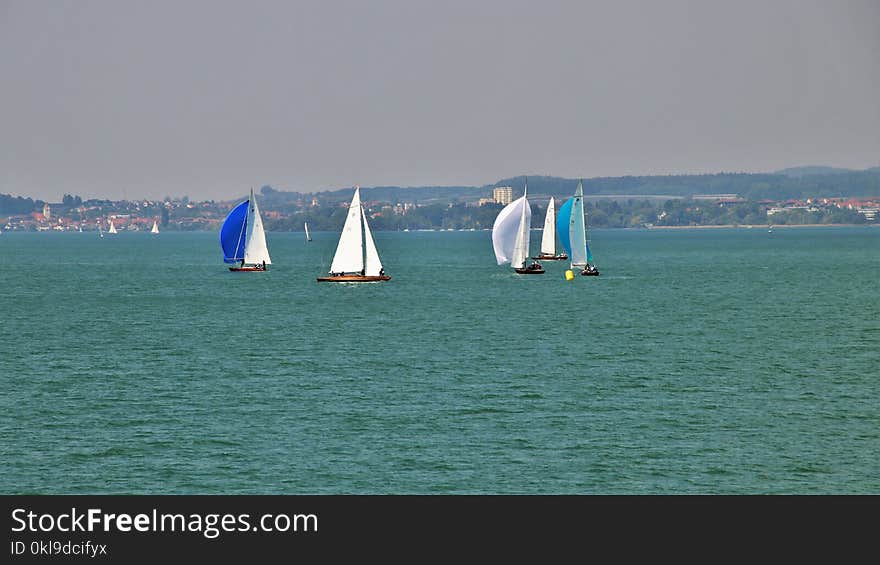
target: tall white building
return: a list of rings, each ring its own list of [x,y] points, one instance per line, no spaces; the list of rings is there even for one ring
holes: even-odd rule
[[[495,203],[506,205],[512,203],[512,187],[508,186],[498,187],[494,188],[493,195]]]

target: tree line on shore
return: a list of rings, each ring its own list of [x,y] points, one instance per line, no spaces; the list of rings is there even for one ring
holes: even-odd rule
[[[693,225],[865,223],[867,218],[853,210],[829,206],[788,210],[767,216],[768,203],[798,198],[845,197],[880,197],[880,168],[861,171],[836,170],[834,174],[758,174],[724,173],[704,175],[627,176],[585,179],[587,223],[595,228],[627,228],[649,226],[682,226]],[[543,225],[547,199],[554,194],[559,204],[574,192],[578,180],[547,176],[518,176],[480,187],[366,187],[361,190],[364,201],[368,203],[373,230],[432,229],[490,229],[502,205],[491,203],[476,206],[476,200],[490,197],[495,186],[512,186],[516,198],[527,182],[533,210],[533,226]],[[347,209],[339,205],[350,200],[351,188],[314,193],[287,192],[265,185],[260,192],[261,208],[268,213],[264,219],[267,229],[278,231],[301,231],[305,222],[315,231],[337,231],[345,220]],[[141,203],[92,199],[85,201],[79,196],[64,194],[61,205],[72,219],[86,220],[109,214],[129,213],[159,217],[164,228],[185,230],[214,229],[231,207],[231,203],[208,201],[192,206],[187,196],[171,207],[168,202],[152,204],[145,209]],[[42,211],[44,201],[0,193],[0,217]],[[702,194],[735,194],[746,201],[722,202],[692,198]],[[414,204],[401,211],[396,205],[405,202]],[[90,211],[80,213],[81,206],[90,207]],[[320,205],[310,205],[316,198]]]

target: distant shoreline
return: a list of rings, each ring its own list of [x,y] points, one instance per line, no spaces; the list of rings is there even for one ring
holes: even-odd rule
[[[826,228],[839,227],[867,227],[880,228],[880,223],[876,223],[853,224],[854,223],[840,224],[735,224],[711,225],[663,226],[622,227],[591,228],[595,230],[673,230],[704,229],[769,229],[822,227]],[[391,230],[374,230],[372,231],[385,233],[402,232],[445,232],[482,231],[492,231],[488,228],[464,228],[460,229],[444,228],[419,228],[417,229]],[[8,230],[0,229],[0,234],[13,233],[77,233],[76,230],[22,230],[18,229]],[[193,229],[183,230],[167,229],[163,233],[213,233],[217,231],[213,229]],[[301,230],[266,230],[271,233],[305,233]],[[121,230],[120,233],[150,233],[146,230]],[[542,227],[537,226],[530,229],[530,231],[542,231]],[[98,233],[98,231],[90,229],[80,233]]]
[[[848,224],[751,224],[735,224],[713,225],[664,226],[652,226],[645,228],[629,228],[632,229],[648,229],[653,230],[657,229],[664,230],[687,229],[765,229],[774,228],[772,229],[783,228],[823,227],[878,227],[880,224],[875,223],[867,224],[853,224]]]

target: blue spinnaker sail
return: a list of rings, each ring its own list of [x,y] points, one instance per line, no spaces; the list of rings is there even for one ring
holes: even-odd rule
[[[571,257],[570,226],[571,211],[573,199],[569,199],[559,208],[556,225],[557,232],[560,242],[568,256]]]
[[[220,231],[220,242],[224,255],[224,261],[227,263],[234,263],[243,261],[247,227],[247,218],[249,201],[246,200],[234,208],[228,215],[224,221]]]

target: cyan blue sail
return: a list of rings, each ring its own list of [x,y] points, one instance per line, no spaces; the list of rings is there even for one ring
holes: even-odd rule
[[[248,209],[249,200],[245,200],[231,211],[224,221],[220,231],[220,242],[224,255],[224,261],[227,263],[234,263],[243,261],[246,238]]]
[[[571,211],[573,199],[569,199],[560,207],[557,216],[556,229],[560,242],[568,256],[571,257],[570,226]]]

